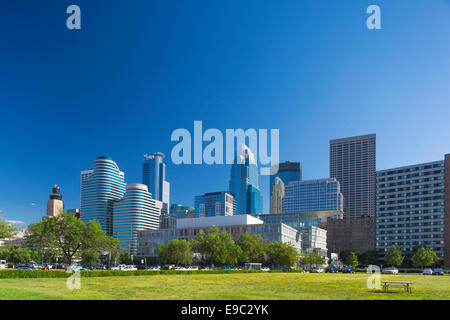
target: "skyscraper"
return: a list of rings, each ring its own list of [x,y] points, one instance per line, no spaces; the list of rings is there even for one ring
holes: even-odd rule
[[[249,148],[243,144],[239,144],[236,156],[231,168],[231,176],[229,184],[229,190],[234,195],[236,203],[236,214],[257,214],[262,213],[262,198],[259,187],[259,181],[258,168],[253,154]]]
[[[60,190],[57,184],[55,184],[52,189],[52,193],[50,194],[50,198],[47,202],[47,212],[46,217],[58,216],[64,209],[64,203],[62,200],[62,195],[60,194]]]
[[[230,192],[226,191],[224,192],[216,192],[208,193],[201,195],[195,197],[195,217],[216,216],[227,216],[235,214],[235,203],[234,196]]]
[[[125,195],[121,200],[114,203],[113,207],[113,236],[119,239],[119,249],[123,252],[127,252],[131,255],[135,255],[137,248],[137,232],[144,230],[154,230],[159,228],[160,217],[161,213],[162,204],[159,200],[152,199],[150,194],[146,185],[133,183],[134,184],[127,184]]]
[[[344,218],[371,217],[375,217],[375,183],[376,161],[376,134],[339,139],[330,141],[330,177],[335,178],[339,181],[344,198]]]
[[[118,166],[110,157],[104,156],[100,156],[95,160],[93,169],[81,172],[81,205],[80,212],[82,221],[86,223],[95,219],[101,226],[102,230],[109,235],[113,234],[112,229],[113,205],[123,197],[125,190],[124,173],[120,171]]]
[[[273,186],[276,176],[283,182],[286,187],[291,181],[302,181],[302,168],[300,162],[295,162],[287,161],[270,167],[271,172],[270,179],[270,195],[272,195]]]
[[[144,155],[145,161],[143,164],[143,182],[147,187],[152,196],[152,198],[161,201],[163,204],[162,213],[169,213],[170,191],[170,183],[166,179],[166,172],[165,170],[166,166],[163,160],[165,157],[164,153],[158,152],[152,155]]]
[[[281,213],[282,213],[282,201],[285,195],[285,187],[283,182],[279,177],[275,177],[273,184],[271,185],[272,193],[271,191],[270,206],[270,213],[274,214]]]

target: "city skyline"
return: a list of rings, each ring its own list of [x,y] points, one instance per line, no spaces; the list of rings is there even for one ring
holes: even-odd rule
[[[141,182],[142,153],[162,152],[168,155],[175,143],[170,141],[170,134],[178,128],[191,128],[194,120],[201,120],[206,128],[217,128],[223,132],[228,128],[263,128],[280,130],[280,163],[288,160],[301,162],[305,180],[329,177],[329,140],[377,133],[377,170],[440,160],[450,149],[448,75],[450,71],[449,6],[445,1],[414,5],[402,0],[395,2],[379,1],[383,14],[383,30],[368,30],[365,26],[367,3],[352,2],[348,4],[315,2],[307,4],[291,1],[282,4],[261,6],[254,0],[238,10],[231,4],[204,3],[200,11],[198,5],[182,4],[176,8],[165,3],[151,4],[142,2],[124,5],[112,2],[107,7],[94,3],[83,3],[83,29],[70,33],[65,28],[65,5],[59,4],[50,9],[33,2],[25,7],[6,0],[0,18],[8,27],[0,28],[0,36],[11,46],[0,52],[0,104],[2,108],[0,171],[0,213],[3,218],[31,223],[44,216],[48,191],[55,183],[60,186],[66,208],[78,208],[80,200],[79,172],[89,167],[97,156],[108,154],[126,174],[127,182]],[[192,206],[195,195],[227,189],[230,165],[175,165],[167,160],[167,179],[171,184],[171,202]],[[264,212],[270,209],[269,178],[261,175],[260,182]],[[17,13],[21,19],[11,18]]]

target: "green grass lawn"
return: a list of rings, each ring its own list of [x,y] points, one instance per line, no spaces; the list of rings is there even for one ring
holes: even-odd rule
[[[450,276],[396,275],[382,275],[382,280],[412,281],[415,288],[411,294],[405,292],[401,289],[394,289],[389,293],[377,292],[366,288],[367,274],[313,274],[291,273],[255,273],[253,274],[211,274],[132,276],[85,278],[81,278],[81,290],[70,290],[66,288],[66,279],[57,278],[37,279],[0,279],[0,299],[312,299],[316,300],[327,299],[450,299]]]

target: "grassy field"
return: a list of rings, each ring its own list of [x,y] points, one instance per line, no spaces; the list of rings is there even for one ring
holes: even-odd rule
[[[415,288],[411,294],[407,293],[400,289],[395,289],[389,293],[377,292],[366,288],[367,274],[322,274],[282,273],[259,273],[255,274],[219,274],[165,275],[118,277],[81,278],[81,290],[70,290],[66,288],[66,279],[0,279],[0,299],[154,299],[292,299],[312,299],[316,300],[329,299],[445,299],[450,300],[450,276],[396,275],[382,275],[382,280],[412,281]]]

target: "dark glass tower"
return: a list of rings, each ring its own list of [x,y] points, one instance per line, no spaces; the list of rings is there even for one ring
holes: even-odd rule
[[[170,183],[166,179],[166,166],[163,160],[165,157],[164,153],[158,152],[152,155],[144,155],[146,160],[143,164],[143,182],[147,187],[152,196],[152,198],[163,202],[163,206],[162,213],[169,213],[170,187]]]

